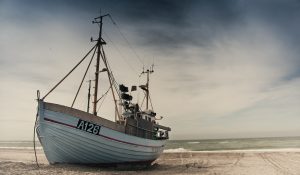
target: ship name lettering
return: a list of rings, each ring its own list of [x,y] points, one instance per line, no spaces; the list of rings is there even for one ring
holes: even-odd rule
[[[77,124],[76,128],[96,135],[99,135],[101,126],[95,124],[90,122],[79,119]]]

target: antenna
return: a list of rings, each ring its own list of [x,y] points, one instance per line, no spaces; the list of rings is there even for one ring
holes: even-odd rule
[[[150,74],[154,73],[153,67],[155,66],[153,65],[151,66],[145,71],[143,66],[143,73],[142,71],[141,76],[142,74],[146,74],[147,76],[147,80],[146,85],[140,85],[139,87],[146,92],[146,110],[148,110],[149,105],[149,101],[150,97],[149,90],[150,78]]]
[[[153,63],[150,68],[151,73],[155,72],[154,71],[154,63]]]

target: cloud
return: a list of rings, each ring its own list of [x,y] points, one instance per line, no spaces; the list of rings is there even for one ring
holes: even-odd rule
[[[188,47],[191,45],[199,45],[204,47],[209,45],[211,39],[219,36],[224,30],[228,30],[237,23],[241,21],[241,14],[237,8],[236,9],[237,4],[234,0],[229,3],[220,1],[216,2],[208,1],[153,1],[142,1],[136,5],[132,5],[131,8],[127,9],[130,13],[124,13],[131,21],[133,18],[133,22],[137,26],[136,31],[140,37],[140,42],[148,46],[152,46],[156,49],[168,49],[175,50],[184,47]]]
[[[162,107],[157,111],[163,111],[170,114],[170,118],[166,118],[168,123],[169,122],[176,127],[176,122],[171,121],[175,118],[177,122],[189,124],[194,123],[189,131],[179,128],[174,134],[187,133],[192,130],[197,131],[201,131],[201,136],[214,135],[215,131],[221,131],[230,135],[239,136],[229,129],[228,125],[248,135],[255,134],[255,128],[266,134],[271,135],[266,131],[273,130],[271,136],[280,135],[280,131],[284,128],[289,128],[290,132],[284,132],[290,134],[298,128],[290,121],[282,128],[280,121],[288,118],[292,121],[299,120],[295,118],[299,112],[297,105],[299,101],[298,85],[299,74],[290,80],[285,79],[293,72],[297,72],[299,69],[294,62],[297,56],[292,49],[285,45],[278,33],[264,23],[250,20],[244,27],[235,28],[232,35],[219,37],[213,40],[211,46],[207,49],[202,49],[196,46],[183,49],[181,53],[178,57],[183,59],[176,64],[171,64],[168,71],[164,72],[161,86],[168,95],[164,103],[171,100],[173,106]],[[174,62],[172,56],[165,58],[164,67],[168,67],[167,61]],[[272,118],[276,121],[271,126],[267,124]],[[185,55],[189,55],[188,61],[183,61],[186,59]]]
[[[254,136],[275,136],[281,133],[294,133],[300,129],[294,124],[300,122],[295,116],[299,115],[299,64],[299,18],[298,1],[243,1],[239,0],[219,1],[142,1],[130,0],[126,1],[29,1],[33,3],[18,1],[1,1],[0,20],[2,26],[0,36],[0,79],[4,85],[0,87],[2,108],[0,120],[15,116],[14,120],[31,121],[35,110],[34,98],[36,89],[41,89],[43,94],[53,86],[89,49],[92,44],[87,40],[98,32],[89,22],[96,15],[101,6],[102,13],[110,12],[139,55],[149,64],[155,56],[155,74],[152,74],[151,85],[151,96],[154,103],[154,109],[161,115],[165,116],[163,124],[170,125],[173,129],[171,136],[178,139],[181,134],[192,138]],[[108,19],[105,22],[105,32],[123,53],[118,53],[107,38],[107,55],[118,81],[130,85],[144,82],[144,76],[138,80],[130,75],[140,69],[140,63],[130,51],[125,51],[126,43]],[[71,103],[78,85],[84,66],[51,96],[47,100],[67,105]],[[76,105],[85,110],[86,97],[84,93]],[[101,108],[101,115],[110,116],[108,111],[109,107]],[[109,84],[101,84],[101,90],[106,90]],[[130,71],[126,64],[131,65],[135,71]],[[18,110],[11,110],[11,106],[15,106]],[[281,124],[288,119],[286,126]],[[14,95],[6,93],[9,89]]]

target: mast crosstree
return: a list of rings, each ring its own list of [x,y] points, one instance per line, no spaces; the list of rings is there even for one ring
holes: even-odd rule
[[[99,101],[97,96],[98,96],[99,77],[99,73],[101,72],[105,72],[106,70],[109,79],[110,87],[114,101],[115,105],[116,118],[115,119],[116,121],[117,117],[120,119],[120,115],[117,106],[117,102],[113,88],[113,83],[112,81],[114,80],[111,73],[108,65],[103,47],[106,43],[102,37],[102,34],[103,18],[111,15],[107,14],[104,14],[106,15],[102,15],[96,18],[93,19],[95,20],[91,22],[94,24],[99,24],[99,35],[97,40],[93,40],[93,38],[91,38],[92,43],[93,42],[95,41],[97,42],[96,46],[97,52],[97,59],[96,63],[95,80],[94,93],[93,108],[93,114],[97,116],[97,102]],[[99,72],[100,61],[100,57],[101,57],[105,67],[100,71]]]
[[[93,38],[91,38],[91,41],[97,41],[96,48],[97,46],[97,57],[96,64],[95,79],[94,92],[93,109],[93,114],[96,115],[97,115],[97,101],[99,77],[100,56],[102,55],[101,53],[101,49],[104,44],[106,44],[106,43],[102,38],[102,33],[103,17],[108,16],[108,14],[104,15],[103,15],[96,18],[95,17],[93,22],[92,20],[93,25],[94,23],[99,24],[99,35],[97,40],[93,40]]]

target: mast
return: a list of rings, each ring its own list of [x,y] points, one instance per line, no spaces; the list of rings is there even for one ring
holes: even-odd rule
[[[146,110],[148,110],[149,106],[149,86],[150,80],[149,78],[150,74],[154,72],[153,68],[153,64],[150,68],[150,71],[148,68],[147,70],[142,72],[142,74],[147,74],[147,81],[145,87],[146,85],[145,89],[142,90],[145,90],[146,94]]]
[[[108,14],[104,15],[103,15],[93,19],[95,20],[91,23],[95,23],[99,24],[99,34],[97,42],[97,58],[96,65],[95,80],[94,93],[93,110],[93,114],[96,115],[97,115],[97,101],[98,89],[99,71],[100,59],[101,53],[101,49],[103,44],[106,44],[102,38],[102,31],[103,17],[108,16]],[[92,37],[91,40],[92,41],[93,41]],[[99,20],[100,18],[100,22]]]
[[[146,96],[146,110],[148,110],[148,106],[149,96],[149,68],[147,71],[147,78],[146,89],[147,87]]]
[[[90,102],[90,95],[91,97],[90,93],[91,85],[91,80],[87,81],[89,82],[88,94],[88,98],[87,111],[89,114]]]

